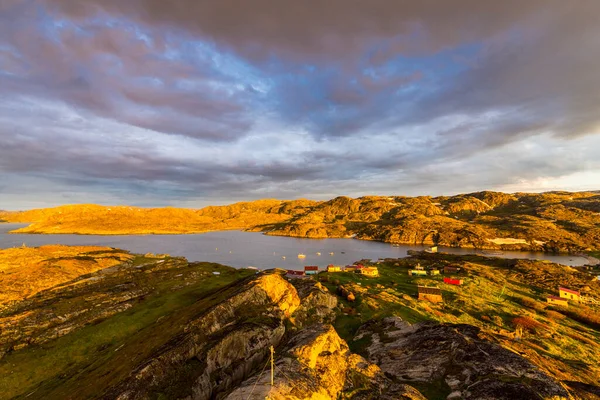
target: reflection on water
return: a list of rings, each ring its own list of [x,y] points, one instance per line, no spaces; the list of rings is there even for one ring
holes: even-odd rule
[[[0,224],[0,248],[18,247],[24,244],[29,247],[35,247],[46,244],[85,245],[95,245],[121,248],[136,253],[166,253],[176,256],[183,256],[192,261],[209,261],[237,267],[255,266],[261,268],[271,268],[300,269],[305,265],[318,265],[323,267],[329,264],[345,265],[361,259],[395,258],[406,257],[408,249],[423,250],[425,246],[412,246],[406,245],[394,246],[385,243],[350,239],[304,239],[263,235],[255,232],[225,231],[183,235],[126,235],[112,236],[90,235],[48,235],[10,234],[6,232],[26,225],[20,224]],[[587,262],[585,258],[575,256],[520,252],[504,252],[498,257],[544,259],[568,265],[582,265]],[[470,249],[460,249],[439,247],[440,251],[458,254],[471,254],[477,251]],[[304,254],[306,258],[298,258],[298,254]]]

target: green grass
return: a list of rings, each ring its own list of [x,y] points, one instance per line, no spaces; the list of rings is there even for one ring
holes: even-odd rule
[[[254,273],[247,270],[236,270],[221,266],[221,275],[210,275],[191,285],[175,291],[169,289],[173,282],[166,280],[157,284],[158,292],[131,308],[94,325],[84,327],[58,339],[39,346],[31,346],[5,356],[0,362],[0,398],[9,398],[34,392],[34,398],[88,398],[101,393],[103,389],[127,376],[137,363],[174,336],[192,316],[229,297],[231,292],[220,290]],[[211,272],[220,268],[213,264],[192,265],[198,272]],[[81,385],[82,380],[77,378],[85,376],[85,385]]]
[[[343,309],[351,309],[353,314],[345,315],[341,313],[337,316],[334,326],[339,335],[348,342],[352,349],[360,349],[360,343],[355,346],[352,340],[359,326],[372,319],[379,319],[391,316],[398,316],[408,322],[413,323],[431,319],[427,315],[408,307],[404,303],[379,301],[376,309],[370,307],[368,303],[364,301],[365,295],[376,295],[383,290],[378,285],[393,289],[394,296],[400,296],[404,295],[415,296],[417,292],[417,283],[433,285],[441,283],[442,277],[413,277],[408,275],[408,265],[397,266],[383,263],[378,265],[380,277],[366,277],[359,274],[342,272],[336,273],[324,273],[319,275],[319,279],[326,279],[323,283],[333,294],[339,285],[358,284],[367,290],[366,294],[355,293],[357,301],[349,302],[339,296],[339,300],[342,305]]]

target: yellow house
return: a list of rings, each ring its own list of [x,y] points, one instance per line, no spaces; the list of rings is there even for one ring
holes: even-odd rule
[[[580,292],[572,290],[567,288],[559,287],[559,297],[564,299],[571,300],[578,302],[580,301]]]
[[[552,295],[547,297],[547,303],[555,305],[564,306],[568,306],[568,302],[566,299],[556,296],[552,296]]]
[[[330,265],[328,265],[327,268],[327,272],[341,272],[342,270],[340,266]]]
[[[379,268],[373,267],[366,267],[356,271],[363,275],[373,277],[377,277],[379,276],[378,269]]]
[[[430,275],[439,275],[440,273],[440,271],[436,269],[433,269],[429,271]]]

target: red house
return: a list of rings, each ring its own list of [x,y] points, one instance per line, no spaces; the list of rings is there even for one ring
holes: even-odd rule
[[[463,279],[445,277],[443,279],[444,283],[450,284],[453,285],[459,285],[459,286],[463,284]]]
[[[457,273],[459,272],[461,268],[456,266],[445,266],[444,269],[444,273],[447,274]]]
[[[289,275],[298,276],[305,276],[304,271],[292,270],[287,270],[287,274]]]
[[[304,273],[307,275],[311,275],[318,274],[319,270],[319,267],[317,266],[305,266],[304,269]]]

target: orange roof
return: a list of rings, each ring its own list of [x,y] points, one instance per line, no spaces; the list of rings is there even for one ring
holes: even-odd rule
[[[317,266],[305,266],[304,269],[306,271],[315,271],[319,269],[319,267]]]

